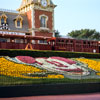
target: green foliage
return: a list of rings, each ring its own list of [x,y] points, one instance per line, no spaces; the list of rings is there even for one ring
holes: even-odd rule
[[[95,40],[100,40],[100,33],[98,32],[94,29],[95,30],[86,29],[82,29],[80,30],[76,30],[69,33],[68,32],[68,36],[70,36],[74,38],[80,39],[84,39]]]
[[[41,79],[43,78],[39,79],[27,79],[15,77],[6,76],[0,75],[0,86],[8,86],[21,85],[25,85],[40,84],[51,84],[62,83],[60,84],[65,83],[88,83],[91,82],[89,83],[94,82],[97,83],[95,82],[100,82],[100,80],[96,79],[71,79],[67,78],[61,79]]]
[[[100,54],[96,53],[89,53],[75,52],[60,51],[42,51],[36,50],[38,51],[34,50],[36,51],[32,50],[0,50],[0,56],[8,56],[12,57],[19,56],[24,56],[39,57],[44,57],[57,56],[69,58],[77,58],[81,57],[92,58],[100,58]]]
[[[57,30],[55,33],[55,37],[61,37],[60,32]]]

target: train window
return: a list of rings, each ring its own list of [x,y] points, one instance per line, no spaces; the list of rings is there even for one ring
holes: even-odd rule
[[[60,42],[59,38],[58,40],[57,38],[56,42]]]
[[[66,40],[66,43],[68,43],[68,40]]]
[[[90,42],[88,42],[89,47],[90,46]]]
[[[60,41],[63,42],[64,42],[64,40]]]
[[[0,38],[0,42],[7,42],[7,39],[3,38]]]
[[[39,43],[42,44],[47,44],[47,41],[45,40],[39,40]]]
[[[15,43],[23,43],[23,39],[15,39]]]
[[[57,41],[60,42],[60,40]]]
[[[86,41],[83,41],[83,44],[86,44]]]
[[[73,43],[72,39],[70,42]]]
[[[63,42],[64,42],[64,40],[60,41]]]

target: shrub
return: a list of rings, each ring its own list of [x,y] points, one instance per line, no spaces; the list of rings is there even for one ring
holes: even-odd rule
[[[81,57],[90,58],[100,58],[100,54],[98,53],[89,53],[75,52],[60,51],[41,51],[37,50],[39,51],[33,50],[2,50],[4,49],[0,50],[0,56],[8,56],[12,57],[19,56],[24,56],[39,57],[47,57],[56,56],[68,58],[77,58]]]

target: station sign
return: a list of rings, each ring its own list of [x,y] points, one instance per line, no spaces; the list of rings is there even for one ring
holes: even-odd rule
[[[15,35],[25,35],[25,33],[18,32],[8,31],[1,31],[0,29],[0,34],[4,34]]]

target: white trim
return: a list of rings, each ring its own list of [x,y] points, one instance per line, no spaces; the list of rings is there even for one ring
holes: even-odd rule
[[[32,36],[35,36],[35,33],[33,29],[35,28],[35,12],[32,6],[32,11],[31,15],[32,21]]]
[[[55,30],[55,26],[54,19],[54,11],[53,9],[52,16],[52,30]],[[53,32],[53,37],[55,37],[55,32]]]
[[[54,8],[53,7],[49,7],[49,6],[45,8],[41,7],[42,6],[35,5],[35,9],[46,11],[52,12]]]
[[[41,16],[42,18],[43,16],[47,18],[45,19],[48,20],[48,16],[47,16],[44,14],[43,14],[39,16],[39,20],[41,20]]]
[[[50,31],[50,29],[46,27],[40,27],[39,30],[41,31],[42,30],[46,31]]]

